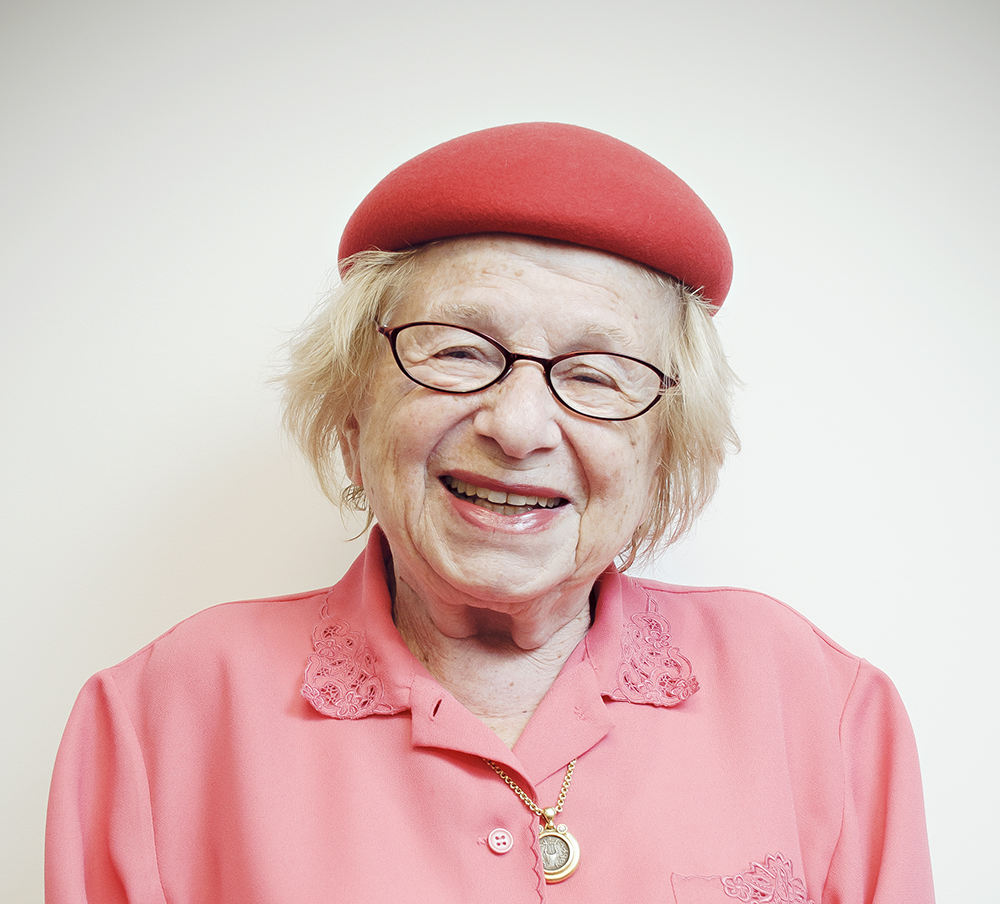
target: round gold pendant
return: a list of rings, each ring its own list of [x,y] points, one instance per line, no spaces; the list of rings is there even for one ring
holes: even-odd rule
[[[578,866],[580,857],[580,847],[574,836],[568,832],[566,825],[562,824],[555,826],[550,822],[539,830],[539,843],[544,875],[547,883],[557,883],[569,877]]]

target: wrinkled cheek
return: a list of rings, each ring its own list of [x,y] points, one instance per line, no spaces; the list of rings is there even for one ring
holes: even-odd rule
[[[657,492],[659,454],[653,447],[653,440],[647,438],[646,442],[636,444],[635,481],[640,502],[640,514],[637,520],[637,526],[646,520],[652,510]]]
[[[375,437],[363,437],[360,457],[361,471],[365,489],[374,513],[379,520],[383,520],[389,500],[400,496],[398,482],[405,472],[398,465],[399,459],[392,441],[387,442],[378,442]]]
[[[655,504],[658,493],[658,487],[657,474],[655,471],[649,477],[641,497],[642,502],[639,516],[636,522],[637,527],[646,521],[652,512]]]
[[[640,471],[621,471],[606,483],[604,496],[605,504],[588,513],[590,517],[587,529],[591,534],[590,554],[599,556],[603,559],[602,566],[607,566],[620,551],[628,546],[635,530],[645,518],[651,504],[647,482]]]
[[[620,521],[618,525],[619,548],[616,553],[629,544],[636,529],[646,520],[653,508],[655,488],[655,474],[649,474],[647,462],[637,462],[635,471],[627,477],[623,485],[619,503]]]

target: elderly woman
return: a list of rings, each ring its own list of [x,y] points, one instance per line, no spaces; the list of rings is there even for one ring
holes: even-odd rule
[[[341,244],[342,284],[292,349],[287,418],[329,492],[375,519],[366,551],[338,584],[322,591],[216,607],[195,616],[86,685],[60,751],[50,802],[47,886],[49,903],[131,904],[524,901],[804,904],[930,902],[932,895],[915,747],[905,714],[889,681],[779,602],[744,590],[671,587],[622,574],[637,556],[681,535],[710,496],[732,432],[728,404],[732,379],[711,321],[727,294],[731,270],[728,242],[709,210],[676,175],[629,145],[584,128],[540,123],[492,129],[447,142],[406,163],[379,183],[351,218]]]

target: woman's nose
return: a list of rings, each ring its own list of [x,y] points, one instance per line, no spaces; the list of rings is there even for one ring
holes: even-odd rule
[[[528,361],[518,361],[504,380],[482,393],[482,404],[474,419],[474,427],[479,434],[494,439],[507,456],[514,459],[523,459],[535,452],[555,448],[562,440],[562,431],[555,419],[561,408],[549,389],[544,373],[538,364]]]

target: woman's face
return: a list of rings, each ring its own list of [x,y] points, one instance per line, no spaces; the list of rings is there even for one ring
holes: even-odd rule
[[[628,542],[648,509],[661,444],[654,415],[618,422],[594,420],[568,411],[551,396],[540,365],[519,361],[503,382],[478,393],[453,396],[414,384],[397,368],[386,340],[372,381],[342,450],[350,477],[365,488],[370,505],[391,546],[396,576],[425,598],[470,598],[476,606],[513,613],[544,598],[588,588]],[[486,333],[514,352],[546,357],[587,349],[626,353],[664,368],[658,344],[667,316],[663,292],[634,265],[608,255],[571,246],[509,237],[480,236],[447,241],[426,250],[416,275],[392,315],[389,327],[422,320],[452,323]],[[470,499],[477,489],[500,503]]]

